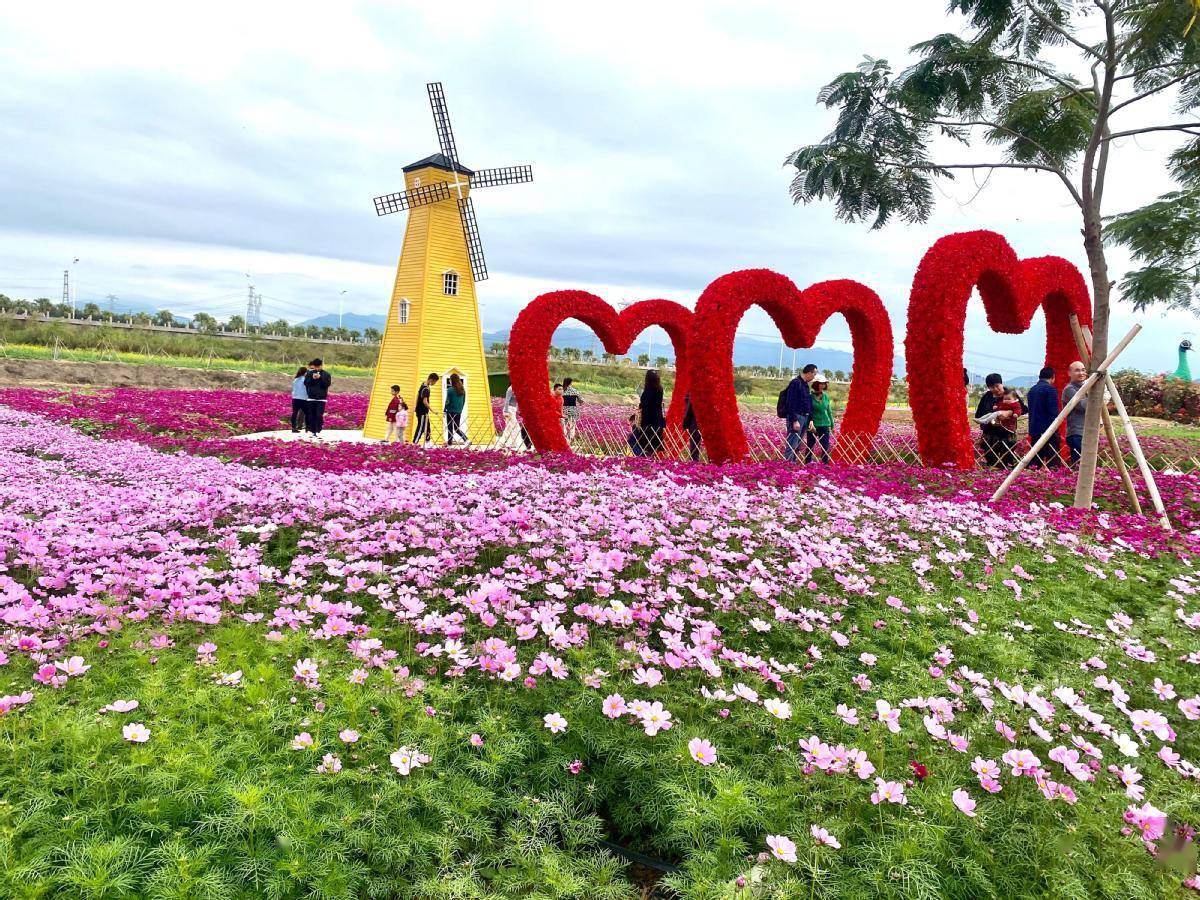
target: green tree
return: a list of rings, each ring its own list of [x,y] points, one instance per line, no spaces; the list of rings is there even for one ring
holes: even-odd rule
[[[208,333],[216,333],[220,328],[220,323],[211,315],[207,313],[201,312],[195,314],[192,319],[192,323],[194,328],[200,331]]]
[[[638,366],[643,367],[648,367],[650,362],[650,356],[646,353],[638,354],[637,361]]]
[[[364,330],[363,335],[364,339],[367,343],[376,344],[381,341],[382,335],[378,329],[371,327],[369,327]]]
[[[493,356],[504,356],[507,354],[508,344],[504,342],[497,341],[490,344],[489,351]]]
[[[163,309],[154,314],[153,319],[153,324],[161,326],[172,326],[176,323],[174,316],[169,310]]]
[[[224,330],[231,332],[242,333],[246,332],[246,323],[244,317],[240,315],[232,315],[225,324]]]
[[[949,10],[966,18],[961,34],[939,34],[911,48],[917,61],[897,74],[886,60],[869,58],[855,70],[838,76],[821,90],[818,101],[839,113],[833,131],[819,143],[799,148],[786,160],[798,170],[790,188],[795,201],[833,200],[839,218],[881,227],[895,219],[926,222],[935,207],[934,181],[962,170],[1016,170],[1052,178],[1078,208],[1093,294],[1093,354],[1098,361],[1108,355],[1111,284],[1105,246],[1103,202],[1113,157],[1122,149],[1139,150],[1133,139],[1163,137],[1182,143],[1170,157],[1170,169],[1181,190],[1115,219],[1108,240],[1128,244],[1145,269],[1128,274],[1121,287],[1138,306],[1161,302],[1191,306],[1196,296],[1197,217],[1179,197],[1195,199],[1200,187],[1200,33],[1194,0],[950,0]],[[1092,501],[1103,391],[1100,381],[1090,393],[1075,506],[1088,508]],[[1153,239],[1182,225],[1190,226],[1163,250]],[[1174,113],[1157,119],[1166,95],[1174,95]],[[943,154],[956,143],[964,149],[961,158]],[[986,145],[997,149],[990,158],[976,152]],[[1130,167],[1131,182],[1142,175]]]
[[[667,357],[661,356],[657,356],[655,359],[655,367],[661,369],[666,367],[670,361]]]

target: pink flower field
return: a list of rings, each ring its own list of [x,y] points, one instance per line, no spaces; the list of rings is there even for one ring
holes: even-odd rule
[[[999,475],[893,466],[697,465],[679,462],[231,440],[237,435],[279,427],[287,410],[276,395],[118,391],[71,395],[11,389],[0,393],[0,563],[0,723],[6,895],[105,896],[709,897],[1176,896],[1196,886],[1194,830],[1200,823],[1200,597],[1197,475],[1163,476],[1162,486],[1177,532],[1120,512],[1120,485],[1108,474],[1094,514],[1067,509],[1068,473],[1030,473],[1002,505],[985,502]],[[366,408],[361,398],[335,398],[326,427],[353,427]]]

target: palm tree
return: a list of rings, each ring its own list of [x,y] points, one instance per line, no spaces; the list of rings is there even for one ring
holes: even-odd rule
[[[154,324],[162,326],[173,326],[175,323],[175,317],[169,310],[163,309],[154,314],[153,320]]]

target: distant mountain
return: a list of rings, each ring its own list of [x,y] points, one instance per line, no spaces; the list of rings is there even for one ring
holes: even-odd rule
[[[781,360],[780,343],[749,337],[740,336],[735,339],[734,364],[741,366],[778,366]],[[797,368],[811,362],[823,369],[850,371],[854,357],[849,352],[823,347],[814,347],[796,351],[794,355]],[[592,349],[599,357],[603,352],[603,347],[594,333],[586,329],[563,325],[553,334],[552,345],[561,348]],[[644,337],[635,341],[626,356],[634,358],[645,352],[655,358],[661,356],[673,361],[674,355],[670,342],[663,340],[652,343]],[[509,330],[505,330],[484,333],[485,347],[494,342],[508,342]],[[790,367],[793,361],[793,350],[785,348],[782,355],[783,366]],[[898,373],[903,371],[902,361],[893,360],[893,370]]]
[[[374,328],[382,332],[386,323],[386,316],[381,314],[368,314],[347,313],[342,316],[342,325],[349,330],[363,332],[368,328]],[[318,327],[339,327],[339,318],[337,314],[326,314],[297,324],[305,326],[314,325]]]

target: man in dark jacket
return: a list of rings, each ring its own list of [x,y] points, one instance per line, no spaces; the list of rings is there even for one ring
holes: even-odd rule
[[[702,438],[689,392],[685,397],[685,405],[682,426],[688,436],[688,451],[690,458],[693,462],[698,462],[701,457]]]
[[[1029,390],[1027,397],[1029,412],[1029,433],[1031,444],[1036,442],[1050,427],[1060,411],[1058,393],[1053,384],[1055,373],[1053,368],[1047,366],[1041,369],[1038,382]],[[1060,446],[1060,435],[1055,431],[1041,449],[1033,462],[1037,466],[1056,467],[1061,463]]]
[[[311,361],[304,379],[304,385],[308,400],[306,415],[306,430],[314,436],[319,436],[323,428],[323,419],[329,388],[331,384],[331,375],[323,369],[323,361],[318,358]]]
[[[431,438],[431,429],[429,421],[429,416],[431,408],[431,387],[440,381],[438,373],[430,373],[417,390],[414,413],[416,418],[416,426],[414,430],[412,441],[413,445],[422,443],[429,445]]]
[[[809,385],[817,372],[817,366],[811,363],[804,366],[800,375],[794,377],[787,387],[785,395],[785,405],[787,427],[785,459],[792,462],[800,460],[799,452],[803,444],[805,433],[812,428],[812,398]]]
[[[1016,464],[1017,458],[1014,451],[1015,443],[1015,422],[1012,430],[999,423],[1001,418],[1006,419],[1015,413],[996,409],[1003,399],[1005,392],[1002,375],[990,372],[985,379],[985,385],[987,389],[982,396],[976,410],[975,419],[981,426],[981,448],[983,452],[985,464],[991,467]],[[1025,415],[1026,408],[1022,400],[1020,415]]]

